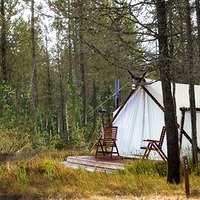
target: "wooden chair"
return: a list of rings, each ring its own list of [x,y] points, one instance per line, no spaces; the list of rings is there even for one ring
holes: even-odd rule
[[[118,148],[116,142],[117,135],[117,131],[118,127],[116,126],[107,126],[109,127],[104,127],[103,131],[103,135],[99,138],[96,144],[96,152],[95,157],[97,158],[98,153],[100,153],[104,155],[104,156],[109,155],[112,160],[112,155],[115,154],[117,154],[119,157],[119,153]],[[115,152],[114,150],[115,147]]]
[[[164,139],[166,132],[166,127],[164,126],[163,125],[161,133],[160,138],[159,140],[155,140],[147,139],[142,141],[148,142],[147,146],[145,147],[141,147],[141,149],[145,149],[144,156],[143,154],[143,159],[148,159],[149,155],[151,151],[156,151],[166,163],[167,161],[168,160],[166,155],[165,154],[162,150],[162,147]]]

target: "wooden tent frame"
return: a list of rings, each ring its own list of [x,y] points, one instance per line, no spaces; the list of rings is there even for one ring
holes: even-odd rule
[[[186,111],[190,111],[190,108],[182,107],[180,109],[182,116],[181,116],[180,131],[180,140],[179,138],[180,146],[180,150],[182,145],[182,139],[184,135],[188,141],[192,144],[192,139],[186,132],[183,128],[184,127],[185,117],[185,113]],[[197,146],[198,153],[200,153],[200,148]],[[196,111],[200,111],[200,108],[196,108]]]

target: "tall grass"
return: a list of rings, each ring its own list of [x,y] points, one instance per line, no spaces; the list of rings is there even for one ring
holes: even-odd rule
[[[124,195],[130,195],[139,196],[156,194],[154,195],[184,195],[184,182],[182,178],[181,184],[177,185],[167,184],[166,178],[167,172],[167,167],[165,163],[148,161],[135,160],[131,161],[126,164],[125,170],[120,170],[112,173],[98,172],[89,172],[82,169],[75,169],[64,166],[61,162],[70,154],[64,151],[62,152],[47,152],[39,154],[33,158],[21,160],[9,161],[2,163],[0,167],[0,181],[1,179],[0,190],[1,194],[14,196],[16,194],[21,196],[21,199],[29,199],[38,197],[38,199],[42,197],[46,198],[50,197],[70,199],[83,197],[87,197],[93,195],[119,196]],[[199,183],[200,181],[200,177],[191,172],[190,181],[192,195],[199,196],[200,187]],[[70,152],[71,155],[77,153],[75,152]]]

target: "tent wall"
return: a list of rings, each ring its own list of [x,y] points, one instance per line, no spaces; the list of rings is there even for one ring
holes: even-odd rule
[[[119,115],[114,119],[113,125],[118,125],[118,133],[117,144],[119,149],[120,155],[126,156],[137,155],[142,155],[143,151],[140,147],[145,145],[143,139],[151,138],[154,139],[159,139],[161,130],[164,123],[164,117],[163,112],[146,93],[141,87],[136,92],[127,102],[124,106]],[[164,144],[165,153],[166,151],[166,141]]]
[[[139,147],[145,146],[144,139],[159,139],[162,127],[164,124],[164,112],[147,93],[141,86],[136,92],[132,94],[125,104],[121,110],[114,118],[113,125],[118,126],[118,137],[117,144],[119,149],[120,155],[125,156],[143,155],[144,151]],[[186,84],[176,84],[175,87],[176,109],[177,119],[177,123],[180,123],[181,119],[181,114],[180,107],[189,107],[189,86]],[[149,80],[147,81],[152,83],[145,85],[145,87],[157,101],[163,107],[163,102],[161,85],[161,81],[153,82]],[[191,137],[191,130],[190,113],[187,112],[186,115],[184,129]],[[183,155],[191,149],[191,145],[183,135],[182,151]],[[200,86],[195,86],[196,106],[200,108]],[[197,127],[198,133],[197,138],[200,138],[200,114],[197,114]],[[166,136],[163,145],[163,151],[167,154]],[[159,156],[155,154],[150,157],[159,158]],[[198,144],[200,148],[200,140],[198,140]],[[114,115],[118,112],[116,111]]]

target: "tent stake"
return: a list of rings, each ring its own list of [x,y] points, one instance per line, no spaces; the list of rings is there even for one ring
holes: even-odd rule
[[[189,169],[187,156],[184,156],[183,159],[184,169],[184,173],[185,185],[185,189],[186,197],[189,198],[190,196],[189,180]]]

